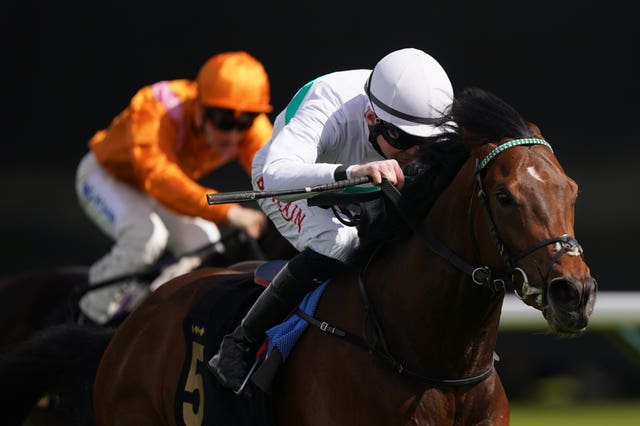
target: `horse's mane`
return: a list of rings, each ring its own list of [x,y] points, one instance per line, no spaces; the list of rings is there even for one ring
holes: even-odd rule
[[[489,92],[479,88],[471,87],[463,90],[454,100],[448,112],[443,115],[439,125],[444,132],[429,138],[420,148],[417,159],[405,171],[407,178],[402,191],[404,199],[399,209],[410,209],[414,216],[425,217],[439,196],[449,185],[469,156],[474,147],[490,142],[497,143],[504,138],[521,138],[534,136],[534,132],[518,112],[506,102]],[[361,248],[354,258],[359,258],[361,254],[367,253],[381,242],[406,237],[411,231],[399,216],[397,211],[385,200],[385,219],[375,232],[361,233]]]
[[[521,138],[533,136],[533,131],[529,128],[528,124],[516,110],[504,101],[491,93],[479,88],[465,88],[458,97],[454,99],[450,111],[443,117],[441,126],[446,131],[433,137],[421,148],[418,157],[410,167],[407,174],[412,177],[403,188],[403,195],[412,202],[419,215],[425,216],[439,195],[451,182],[467,158],[472,148],[490,142],[496,143],[505,138]]]

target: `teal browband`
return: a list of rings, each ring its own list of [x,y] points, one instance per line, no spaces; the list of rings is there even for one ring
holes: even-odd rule
[[[492,159],[501,152],[511,147],[521,145],[533,145],[537,144],[547,146],[553,153],[553,149],[549,143],[544,140],[535,138],[524,138],[522,139],[515,139],[498,146],[491,151],[478,165],[476,169],[476,173],[482,170],[490,161]]]

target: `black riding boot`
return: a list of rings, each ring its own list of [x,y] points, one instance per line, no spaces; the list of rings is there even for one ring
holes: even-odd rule
[[[217,378],[226,387],[238,392],[255,361],[255,353],[264,340],[266,330],[273,326],[283,319],[303,297],[309,289],[301,285],[291,273],[286,264],[259,297],[242,320],[239,326],[230,334],[224,337],[218,352],[209,362],[209,367]]]
[[[341,262],[327,257],[310,250],[305,250],[297,255],[275,276],[270,284],[259,297],[234,331],[224,337],[218,352],[208,363],[209,368],[220,382],[224,386],[239,394],[255,360],[255,353],[264,340],[266,331],[284,319],[302,299],[306,294],[314,289],[333,272],[342,266]],[[322,280],[311,278],[315,276]],[[324,264],[324,268],[319,267]]]

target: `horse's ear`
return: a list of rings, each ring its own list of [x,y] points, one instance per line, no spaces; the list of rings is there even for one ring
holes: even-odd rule
[[[527,125],[533,134],[534,137],[545,140],[546,139],[542,136],[540,128],[534,123],[529,121],[527,121]]]

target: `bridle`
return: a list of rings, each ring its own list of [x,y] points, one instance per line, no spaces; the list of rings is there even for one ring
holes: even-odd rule
[[[396,188],[384,179],[381,186],[383,193],[395,207],[400,216],[413,232],[420,236],[431,250],[445,259],[458,269],[470,277],[473,283],[486,287],[495,292],[505,293],[507,284],[512,285],[517,296],[523,299],[533,295],[537,296],[541,293],[540,289],[530,286],[525,271],[515,265],[519,260],[550,244],[559,244],[560,248],[552,259],[544,277],[546,283],[553,265],[558,262],[561,256],[566,253],[582,255],[582,249],[575,238],[567,234],[542,240],[523,252],[513,255],[503,242],[498,233],[484,188],[482,177],[482,172],[492,159],[502,152],[511,147],[523,145],[542,145],[554,152],[549,143],[542,139],[530,138],[508,140],[491,151],[481,160],[476,160],[475,177],[475,186],[469,204],[467,216],[477,260],[481,257],[473,227],[472,210],[474,195],[478,197],[485,213],[490,233],[498,252],[508,267],[508,275],[504,278],[493,278],[500,275],[490,266],[474,266],[463,259],[432,235],[427,229],[423,222],[401,207],[403,196]],[[379,250],[375,250],[361,271],[359,277],[359,288],[367,316],[373,322],[375,335],[373,343],[315,318],[298,309],[296,313],[308,322],[322,331],[344,339],[377,355],[387,362],[395,371],[402,375],[406,375],[431,384],[450,386],[468,385],[483,381],[493,373],[496,356],[495,352],[490,367],[478,375],[455,379],[434,377],[407,366],[404,362],[400,361],[390,352],[378,319],[365,287],[365,275],[369,265]],[[519,273],[522,277],[523,283],[519,295],[513,282]]]
[[[472,279],[473,283],[486,287],[496,292],[505,292],[508,284],[512,286],[517,296],[523,299],[533,294],[538,294],[540,290],[529,285],[528,278],[525,272],[516,265],[519,260],[550,244],[559,244],[560,248],[551,261],[544,276],[545,283],[554,264],[558,262],[561,256],[566,253],[583,255],[583,250],[575,238],[567,234],[557,237],[548,238],[535,244],[523,252],[513,255],[499,236],[493,217],[482,180],[483,172],[490,161],[502,152],[514,146],[527,145],[542,145],[554,152],[549,143],[542,139],[530,138],[523,138],[510,140],[498,146],[491,151],[481,160],[476,159],[475,178],[475,186],[469,204],[467,219],[477,259],[481,259],[480,252],[473,227],[472,210],[474,195],[478,197],[485,213],[489,231],[498,252],[507,266],[508,272],[506,277],[500,278],[500,274],[495,269],[488,266],[474,266],[463,259],[432,235],[421,221],[400,207],[402,203],[402,194],[392,185],[383,180],[382,191],[392,203],[401,217],[410,228],[423,239],[429,248],[449,262]],[[515,278],[519,273],[524,281],[520,295],[514,284]]]
[[[543,282],[548,282],[548,278],[554,264],[558,262],[561,256],[566,253],[583,255],[583,250],[575,238],[567,234],[542,240],[531,247],[517,254],[513,255],[500,237],[491,211],[482,179],[482,172],[492,159],[500,153],[514,146],[527,145],[542,145],[554,152],[549,143],[542,139],[532,138],[525,138],[511,140],[498,146],[488,153],[483,160],[476,160],[474,192],[480,201],[486,218],[490,234],[498,252],[507,266],[508,270],[508,275],[506,279],[497,278],[491,279],[495,274],[491,268],[484,266],[474,269],[471,275],[474,284],[484,285],[496,291],[506,291],[506,285],[510,284],[513,288],[515,294],[521,299],[540,294],[541,289],[530,286],[527,276],[523,269],[516,266],[517,262],[538,250],[551,244],[559,244],[559,250],[552,259],[543,276]],[[472,194],[467,215],[470,232],[477,259],[482,259],[475,234],[471,212],[474,198]],[[514,284],[515,278],[519,273],[522,278],[521,292],[519,294]]]

